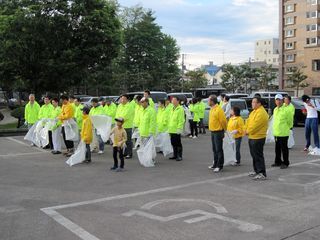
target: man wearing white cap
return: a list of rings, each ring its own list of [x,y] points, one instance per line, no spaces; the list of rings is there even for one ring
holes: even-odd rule
[[[272,167],[279,167],[282,169],[288,168],[289,164],[289,159],[288,140],[290,132],[290,129],[292,125],[292,118],[283,104],[283,97],[280,93],[275,96],[275,100],[276,108],[274,109],[273,116],[273,134],[275,138],[275,161],[273,165],[272,163]],[[283,162],[281,159],[281,153],[283,156]]]

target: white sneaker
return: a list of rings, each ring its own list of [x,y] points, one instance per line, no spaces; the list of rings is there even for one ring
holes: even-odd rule
[[[195,136],[194,135],[193,139],[197,139],[199,137]]]
[[[209,168],[208,169],[214,170],[212,169],[214,169],[214,166],[212,165],[207,167]]]
[[[98,154],[103,154],[104,152],[105,151],[100,151],[102,150],[98,151]]]
[[[233,166],[240,166],[240,163],[234,162],[229,165]]]
[[[258,181],[266,180],[266,177],[261,173],[257,174],[253,179],[253,180]]]
[[[190,134],[189,138],[193,138],[192,134],[191,136]]]
[[[254,177],[258,174],[255,172],[249,172],[248,175],[250,177]]]
[[[31,148],[32,147],[36,145],[33,143],[30,144]]]
[[[212,171],[216,173],[217,173],[221,171],[221,169],[220,168],[216,168]]]

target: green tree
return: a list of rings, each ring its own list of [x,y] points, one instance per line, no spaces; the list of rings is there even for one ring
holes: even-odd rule
[[[140,7],[136,7],[132,9],[126,9],[123,14],[122,19],[124,26],[124,42],[118,62],[117,77],[122,76],[124,80],[120,80],[123,85],[121,88],[127,91],[140,90],[145,88],[162,90],[173,89],[177,88],[179,85],[179,77],[180,73],[177,63],[179,56],[179,49],[177,46],[176,40],[170,36],[162,33],[161,28],[155,21],[156,19],[152,11],[144,9]]]
[[[1,85],[12,87],[12,83],[23,82],[24,88],[33,91],[38,94],[44,91],[53,91],[58,92],[67,91],[73,87],[89,83],[97,74],[101,74],[110,69],[111,62],[118,54],[121,42],[121,27],[115,3],[103,0],[27,0],[23,1],[17,0],[3,0],[0,4],[0,75]]]
[[[299,90],[304,88],[310,85],[304,81],[308,78],[308,76],[303,74],[302,70],[296,67],[292,67],[291,73],[289,74],[287,79],[288,85],[287,87],[292,88],[294,88],[296,91],[296,96],[300,95],[299,94]]]
[[[226,90],[234,93],[237,90],[243,86],[244,80],[244,72],[242,67],[240,66],[236,66],[229,64],[224,64],[222,67],[223,72],[222,81],[221,85],[225,88],[226,88]]]
[[[275,72],[272,67],[272,65],[268,65],[266,66],[262,66],[259,70],[260,75],[258,79],[260,89],[269,90],[271,82],[275,80],[277,77],[276,73]]]
[[[197,70],[193,71],[190,71],[185,74],[188,79],[189,77],[189,79],[185,84],[185,88],[183,88],[187,91],[190,91],[196,88],[206,87],[208,83],[208,81],[205,77],[205,71],[201,70]]]

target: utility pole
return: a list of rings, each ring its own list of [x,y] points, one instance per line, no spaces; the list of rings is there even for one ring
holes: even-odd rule
[[[181,75],[182,83],[182,87],[181,92],[184,92],[184,75],[185,63],[184,65],[185,58],[185,54],[182,54],[181,70]]]

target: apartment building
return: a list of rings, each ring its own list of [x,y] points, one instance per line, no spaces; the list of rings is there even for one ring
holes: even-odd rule
[[[254,61],[257,62],[264,62],[267,64],[274,65],[278,65],[279,63],[279,40],[278,38],[275,38],[271,39],[259,40],[255,42],[255,50]]]
[[[287,80],[288,76],[292,73],[292,68],[295,67],[301,68],[308,77],[306,82],[310,85],[298,94],[320,95],[320,0],[280,0],[280,14],[279,38],[280,44],[279,49],[280,53],[279,62],[279,72],[280,76],[279,81],[279,86],[283,89],[287,89],[290,84]]]

